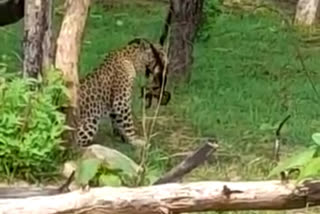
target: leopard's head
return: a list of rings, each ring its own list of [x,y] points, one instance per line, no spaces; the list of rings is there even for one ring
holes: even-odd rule
[[[145,39],[138,38],[133,40],[128,44],[134,44],[132,43],[138,44],[142,50],[142,56],[141,60],[145,62],[145,74],[146,78],[150,81],[147,86],[142,88],[142,96],[144,93],[147,101],[146,106],[148,109],[152,104],[152,98],[159,100],[161,105],[167,105],[171,98],[171,93],[165,90],[167,79],[167,65],[168,61],[167,54],[163,47],[159,44],[155,44]],[[163,87],[163,92],[161,97],[161,87]]]

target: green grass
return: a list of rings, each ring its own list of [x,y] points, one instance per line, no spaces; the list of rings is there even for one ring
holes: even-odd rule
[[[126,4],[126,6],[113,9],[112,12],[99,7],[92,8],[90,15],[82,48],[81,60],[81,66],[80,70],[81,74],[85,74],[91,71],[103,58],[107,51],[117,48],[124,45],[133,38],[140,37],[156,40],[159,36],[161,32],[161,28],[157,28],[162,26],[163,19],[161,15],[165,13],[165,8],[159,7],[152,7],[145,9],[137,7],[133,4]],[[116,25],[119,21],[123,23],[123,25]],[[152,17],[150,19],[146,17]]]
[[[311,141],[311,134],[318,131],[320,126],[319,95],[312,87],[310,80],[316,83],[319,78],[319,61],[320,53],[316,47],[308,48],[300,42],[301,34],[290,29],[275,15],[266,13],[260,14],[246,13],[241,15],[229,13],[218,16],[206,29],[205,36],[198,39],[194,49],[194,61],[191,83],[172,90],[172,100],[168,106],[161,108],[155,131],[157,135],[152,141],[153,145],[150,157],[150,166],[163,170],[177,162],[182,158],[167,158],[176,153],[191,151],[198,146],[202,138],[215,136],[219,140],[220,150],[215,158],[189,175],[185,180],[264,180],[272,166],[272,149],[277,126],[288,114],[292,116],[281,132],[284,142],[282,157],[286,156],[295,150],[309,145]],[[156,41],[160,36],[166,8],[161,4],[147,4],[138,6],[133,3],[128,3],[124,6],[119,5],[108,10],[95,6],[91,10],[82,48],[80,71],[82,76],[91,71],[102,59],[106,52],[123,45],[134,37],[145,37]],[[17,68],[18,60],[14,53],[20,51],[19,40],[23,37],[17,36],[20,25],[18,24],[0,30],[0,56],[12,69]],[[110,126],[107,122],[102,128],[97,139],[111,145],[136,158],[135,150],[129,145],[121,144],[120,140],[111,136]],[[141,129],[141,100],[135,97],[135,115]],[[296,47],[300,46],[308,72],[303,70],[297,56]],[[153,114],[154,108],[148,111],[149,116]],[[270,213],[268,212],[240,212],[244,213]],[[123,22],[122,26],[116,25],[119,20]],[[320,91],[320,86],[316,84],[316,90]]]
[[[198,129],[201,135],[210,135],[214,133],[223,138],[230,144],[239,146],[243,138],[246,138],[245,143],[240,146],[242,150],[255,141],[258,145],[256,137],[260,138],[269,134],[270,129],[274,130],[279,123],[286,115],[291,114],[292,116],[283,133],[288,139],[288,143],[292,145],[307,145],[313,132],[317,131],[318,127],[310,124],[319,124],[319,111],[316,110],[320,101],[317,93],[313,90],[305,72],[301,71],[301,67],[296,58],[297,53],[295,49],[298,44],[298,36],[288,32],[288,29],[280,24],[279,20],[268,17],[253,15],[245,15],[241,18],[229,15],[218,17],[212,28],[211,36],[207,41],[198,43],[195,50],[195,62],[191,84],[181,90],[175,104],[180,107],[180,111],[184,117],[190,119],[191,123]],[[319,55],[311,55],[305,63],[310,70],[315,71],[319,63],[315,60]],[[315,82],[317,72],[310,76]],[[253,136],[248,138],[248,133]]]
[[[21,21],[16,24],[5,27],[0,28],[0,62],[3,63],[1,66],[6,66],[8,71],[20,71],[22,67],[21,68],[22,64],[21,58],[22,54],[21,50],[22,46],[22,41],[23,35],[22,37],[23,32],[22,27],[23,26]]]

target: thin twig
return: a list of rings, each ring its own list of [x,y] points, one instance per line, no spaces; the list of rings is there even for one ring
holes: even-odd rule
[[[162,102],[158,102],[157,105],[155,113],[153,117],[153,118],[150,129],[149,130],[148,136],[149,140],[151,139],[150,136],[152,134],[155,123],[157,119],[161,103]],[[162,75],[163,80],[166,78],[166,74],[167,70],[168,61],[166,61],[164,64]],[[164,88],[165,81],[163,81],[162,80],[160,92],[159,101],[161,101],[163,96]],[[165,53],[168,53],[168,47],[169,45],[167,44],[165,49]],[[165,59],[167,60],[169,59]]]
[[[65,183],[58,188],[58,191],[60,191],[60,193],[68,192],[70,191],[69,187],[71,183],[74,179],[75,173],[75,171],[73,171],[70,175]]]
[[[141,158],[139,162],[140,162],[139,166],[141,170],[139,171],[136,182],[136,185],[140,185],[144,179],[145,171],[146,171],[145,167],[146,157],[146,152],[148,144],[148,137],[146,127],[146,121],[147,117],[146,116],[145,95],[145,90],[143,90],[143,94],[142,109],[142,126],[144,138],[146,142],[146,143],[143,147],[140,152],[140,158]]]
[[[151,138],[155,135],[152,135],[153,129],[158,116],[159,111],[163,94],[165,81],[161,81],[161,87],[160,92],[159,101],[157,104],[156,110],[153,117],[152,116],[152,120],[150,128],[148,132],[146,132],[146,128],[145,124],[146,118],[145,113],[146,109],[145,102],[145,92],[143,96],[144,97],[143,102],[143,130],[146,142],[146,143],[142,149],[140,157],[141,157],[140,164],[139,164],[142,170],[138,178],[137,184],[140,185],[144,179],[144,176],[146,169],[145,165],[147,161],[147,156],[150,146],[150,142]],[[166,61],[165,61],[162,74],[163,76],[163,80],[166,76],[167,66],[168,62]],[[167,53],[168,48],[168,44],[166,47],[165,53]]]
[[[288,120],[291,116],[292,115],[288,115],[284,120],[282,120],[277,129],[275,135],[276,133],[276,139],[274,143],[274,155],[273,153],[274,159],[278,162],[280,160],[280,156],[279,156],[281,144],[281,137],[280,133],[283,126]]]

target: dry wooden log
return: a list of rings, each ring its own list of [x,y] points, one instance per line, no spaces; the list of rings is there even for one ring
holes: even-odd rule
[[[61,194],[62,193],[59,189],[55,188],[47,188],[27,187],[0,187],[0,199],[13,198],[24,198],[38,196],[45,196]]]
[[[183,176],[187,174],[200,165],[205,162],[218,147],[218,145],[215,139],[207,139],[202,146],[198,148],[195,152],[189,155],[178,165],[165,174],[156,181],[153,185],[165,184],[166,183],[171,183],[179,181],[183,178]],[[171,214],[179,214],[176,212],[171,212]]]
[[[178,212],[214,211],[247,210],[277,210],[303,208],[307,206],[314,206],[320,204],[320,181],[306,183],[298,187],[291,183],[285,184],[280,181],[262,181],[258,182],[197,182],[185,184],[167,184],[154,186],[135,188],[113,188],[109,187],[95,188],[88,191],[77,191],[54,196],[40,197],[35,197],[23,199],[10,199],[0,200],[0,214],[42,214],[65,213],[93,213],[116,214],[144,214]]]
[[[175,182],[181,180],[183,176],[187,174],[207,160],[210,155],[216,150],[218,146],[215,139],[206,139],[203,143],[197,150],[182,161],[182,162],[156,181],[153,185],[162,184],[171,182]],[[67,192],[69,192],[68,188],[74,176],[74,171],[62,186],[53,188],[47,188],[49,187],[44,188],[28,187],[0,187],[0,199],[11,198],[24,198],[38,196],[44,196],[55,195]]]
[[[55,187],[47,188],[49,187],[44,188],[30,187],[0,187],[0,199],[11,198],[24,198],[38,196],[44,196],[55,195],[63,193],[70,192],[69,187],[69,186],[73,180],[75,174],[74,170],[69,177],[66,182],[59,187]]]

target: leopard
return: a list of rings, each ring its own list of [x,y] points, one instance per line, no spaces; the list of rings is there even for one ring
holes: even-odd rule
[[[114,134],[120,136],[122,141],[140,147],[145,145],[145,139],[137,134],[135,126],[133,122],[132,106],[132,101],[134,81],[137,75],[144,73],[147,78],[152,80],[161,79],[162,73],[167,62],[167,55],[161,45],[151,42],[144,38],[135,38],[124,46],[109,52],[98,66],[91,73],[80,79],[79,83],[78,92],[79,118],[76,132],[77,140],[77,145],[81,147],[86,147],[92,144],[94,138],[97,133],[100,122],[105,116],[110,118]]]

